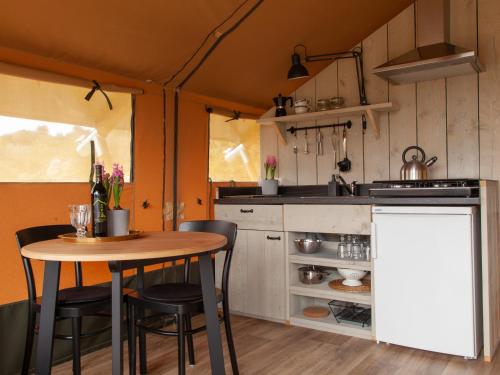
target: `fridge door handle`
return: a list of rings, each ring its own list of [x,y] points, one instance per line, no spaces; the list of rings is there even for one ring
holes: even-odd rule
[[[378,257],[377,240],[376,224],[377,223],[373,222],[371,224],[371,243],[372,259],[376,259]]]

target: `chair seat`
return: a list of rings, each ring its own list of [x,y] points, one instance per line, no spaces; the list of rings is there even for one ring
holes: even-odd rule
[[[101,301],[111,299],[111,287],[91,286],[85,286],[83,287],[77,287],[67,288],[59,290],[58,295],[58,303],[63,305],[72,304],[87,303]],[[42,296],[37,298],[37,303],[41,305],[41,300]]]
[[[143,298],[155,301],[166,302],[186,302],[202,300],[202,292],[201,285],[197,284],[181,283],[166,283],[164,284],[158,284],[144,289],[142,293]],[[222,299],[222,292],[218,289],[216,289],[217,299],[219,303]]]

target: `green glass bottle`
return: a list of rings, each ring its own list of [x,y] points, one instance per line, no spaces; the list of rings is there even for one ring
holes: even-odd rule
[[[95,167],[95,182],[92,188],[91,193],[92,215],[92,232],[94,237],[107,237],[107,193],[103,183],[103,166],[96,163]]]

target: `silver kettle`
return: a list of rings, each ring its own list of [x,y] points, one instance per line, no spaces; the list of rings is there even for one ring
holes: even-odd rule
[[[423,149],[417,146],[410,146],[405,149],[402,154],[403,164],[400,173],[401,180],[424,180],[428,179],[428,167],[432,166],[437,160],[436,155],[425,162],[426,157]],[[417,155],[412,155],[412,160],[408,161],[406,159],[406,153],[411,150],[417,150],[421,155],[421,159],[417,161]]]

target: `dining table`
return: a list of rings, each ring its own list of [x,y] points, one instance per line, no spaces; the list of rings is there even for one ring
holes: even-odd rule
[[[98,241],[91,243],[68,242],[61,238],[38,242],[25,246],[21,250],[22,255],[28,258],[44,261],[43,290],[35,368],[37,374],[43,375],[51,373],[55,318],[59,286],[61,262],[107,262],[111,273],[112,347],[112,375],[123,374],[123,272],[127,270],[197,256],[199,265],[210,358],[212,374],[225,374],[223,354],[218,315],[212,255],[223,249],[227,241],[225,236],[212,233],[172,231],[174,232],[145,232],[138,238],[125,241],[102,242]]]

